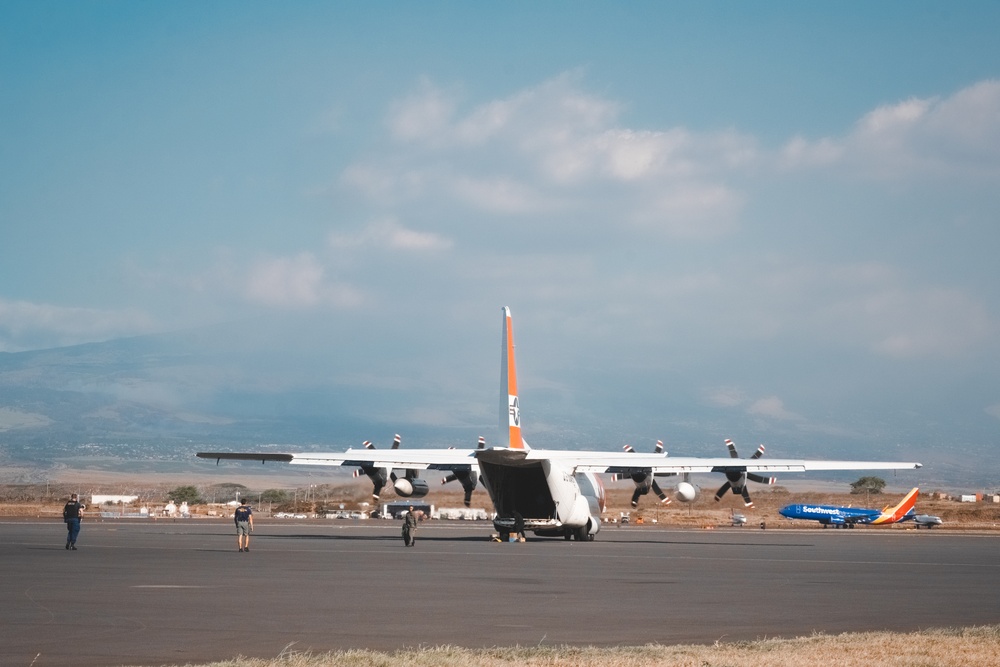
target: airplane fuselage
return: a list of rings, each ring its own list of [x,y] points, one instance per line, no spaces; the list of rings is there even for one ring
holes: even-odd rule
[[[913,488],[896,506],[888,506],[881,510],[812,504],[791,504],[780,509],[778,513],[787,518],[817,521],[825,526],[829,525],[851,527],[857,524],[889,524],[914,519],[914,507],[918,494],[918,488]]]
[[[779,514],[789,519],[812,520],[825,525],[835,525],[835,526],[870,523],[881,515],[882,511],[871,509],[855,508],[808,504],[792,504],[779,509]]]
[[[943,522],[941,518],[937,516],[924,514],[920,514],[912,517],[914,523],[917,528],[925,527],[929,529],[933,528],[935,526],[939,526],[943,524]]]
[[[522,453],[503,448],[476,452],[482,480],[496,512],[495,526],[502,537],[515,530],[515,515],[520,513],[525,528],[539,535],[572,537],[578,539],[590,539],[600,530],[600,518],[605,506],[605,492],[600,480],[594,473],[578,472],[556,460],[545,458],[528,458]]]

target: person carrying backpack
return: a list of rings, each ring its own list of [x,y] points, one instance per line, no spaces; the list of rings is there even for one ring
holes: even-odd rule
[[[63,509],[63,518],[68,532],[65,550],[77,550],[76,543],[79,534],[85,506],[79,502],[77,493],[73,493]]]

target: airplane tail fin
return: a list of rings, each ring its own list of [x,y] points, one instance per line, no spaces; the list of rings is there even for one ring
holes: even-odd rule
[[[528,448],[521,435],[519,403],[518,397],[513,333],[511,313],[509,307],[502,307],[503,319],[501,361],[501,378],[499,414],[500,439],[501,445],[516,449],[523,449]]]
[[[918,488],[914,487],[895,507],[886,506],[882,511],[882,515],[872,522],[874,524],[895,523],[903,519],[909,513],[913,510],[918,496]]]

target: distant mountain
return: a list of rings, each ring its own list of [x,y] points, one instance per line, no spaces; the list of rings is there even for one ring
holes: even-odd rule
[[[264,327],[231,326],[139,337],[55,349],[0,354],[0,463],[43,467],[79,457],[136,462],[170,461],[187,465],[199,449],[250,449],[276,443],[285,450],[330,450],[359,445],[365,439],[387,444],[396,432],[403,433],[404,446],[472,446],[480,434],[492,443],[496,432],[496,360],[456,346],[400,345],[403,336],[375,341],[364,355],[356,354],[368,337],[337,338],[337,334],[301,327],[302,335],[322,339],[320,344],[272,343]],[[520,391],[528,441],[540,447],[618,450],[625,442],[644,450],[662,438],[673,455],[724,456],[723,437],[733,437],[747,452],[763,441],[774,457],[917,460],[927,464],[921,473],[907,473],[916,485],[954,488],[993,489],[995,445],[989,421],[964,420],[966,431],[951,437],[948,423],[928,426],[928,419],[881,423],[877,407],[858,415],[853,427],[809,432],[796,420],[766,420],[750,413],[707,406],[697,393],[701,376],[676,374],[665,383],[661,373],[633,368],[599,377],[577,366],[538,369],[539,358]],[[560,383],[544,380],[546,371]]]
[[[134,457],[138,460],[186,456],[206,446],[247,447],[269,443],[287,443],[299,447],[345,447],[368,439],[389,441],[399,426],[357,417],[355,408],[365,393],[352,388],[318,384],[303,386],[286,381],[269,382],[277,376],[264,372],[254,354],[206,342],[206,332],[147,336],[47,350],[0,354],[0,460],[43,465],[79,455]],[[457,429],[449,436],[474,443],[475,431]],[[412,428],[407,439],[420,440],[422,428]]]

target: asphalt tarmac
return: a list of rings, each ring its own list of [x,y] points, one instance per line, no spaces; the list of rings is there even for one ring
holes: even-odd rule
[[[399,522],[305,521],[258,521],[249,553],[238,553],[233,523],[222,520],[86,520],[75,552],[64,550],[65,529],[60,521],[9,521],[0,523],[0,664],[27,667],[185,664],[228,659],[238,656],[274,657],[286,650],[321,652],[349,648],[393,649],[450,644],[471,647],[526,645],[625,645],[697,643],[850,631],[899,630],[1000,623],[1000,536],[868,527],[855,530],[666,529],[653,527],[610,527],[588,543],[529,537],[526,543],[492,543],[489,524],[436,523],[421,525],[415,548],[402,545]]]

